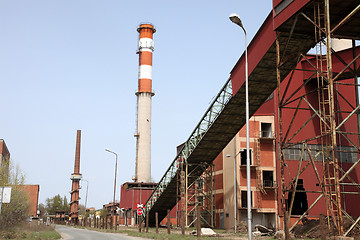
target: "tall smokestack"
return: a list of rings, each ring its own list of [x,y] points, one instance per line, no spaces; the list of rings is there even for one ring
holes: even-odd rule
[[[138,182],[150,182],[151,178],[151,100],[154,95],[152,88],[152,54],[154,50],[153,33],[157,32],[153,24],[142,24],[136,29],[139,33],[139,47],[138,45],[139,63],[138,92],[136,92],[137,100],[137,128],[135,136],[137,138],[136,149],[136,158],[135,181]]]
[[[81,135],[81,130],[77,130],[76,147],[75,159],[74,170],[73,174],[71,175],[72,185],[71,197],[70,208],[70,213],[71,221],[75,223],[78,221],[79,201],[79,195],[80,181],[82,177],[80,173],[80,155]]]

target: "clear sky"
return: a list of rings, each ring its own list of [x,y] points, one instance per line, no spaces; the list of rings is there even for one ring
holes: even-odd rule
[[[39,204],[58,194],[70,198],[71,183],[70,176],[74,169],[76,130],[82,130],[80,173],[89,181],[88,206],[99,208],[113,199],[113,192],[115,157],[103,149],[107,148],[119,154],[117,201],[120,194],[119,185],[132,179],[135,173],[135,160],[136,142],[134,136],[136,125],[136,96],[138,69],[138,57],[136,53],[138,38],[137,26],[143,22],[152,22],[158,31],[154,34],[155,50],[153,56],[153,88],[155,95],[152,100],[152,179],[158,181],[175,157],[176,146],[186,141],[214,97],[228,78],[229,73],[244,50],[244,35],[241,29],[230,21],[228,17],[233,11],[239,14],[251,40],[271,10],[272,0],[256,0],[252,1],[234,0],[217,1],[213,0],[152,1],[108,0],[0,0],[0,87],[1,101],[0,138],[4,139],[11,154],[11,161],[20,167],[26,175],[26,184],[40,184]],[[84,205],[86,185],[85,181],[80,192],[80,203]]]

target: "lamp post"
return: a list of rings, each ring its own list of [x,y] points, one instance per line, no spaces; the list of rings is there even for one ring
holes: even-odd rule
[[[86,194],[85,201],[85,213],[86,211],[87,201],[88,191],[89,181],[84,179],[81,180],[87,182]]]
[[[251,205],[251,185],[250,166],[249,135],[249,104],[248,83],[248,69],[247,48],[247,36],[246,31],[239,16],[238,15],[233,13],[229,17],[231,21],[242,28],[244,32],[245,36],[245,81],[246,103],[246,153],[247,177],[247,199],[248,231],[248,239],[252,238],[251,232],[252,228],[251,226],[252,222]]]
[[[237,169],[236,158],[238,155],[244,151],[244,149],[240,149],[240,150],[234,157],[234,231],[236,234],[237,230]],[[231,155],[229,154],[227,154],[226,157],[231,157]],[[235,154],[236,152],[236,140],[235,142]]]
[[[115,206],[115,200],[116,188],[116,184],[117,168],[117,161],[118,157],[117,153],[114,152],[108,149],[105,149],[105,151],[112,153],[116,156],[115,169],[114,186],[113,203],[111,215],[112,219],[111,217],[112,228],[113,226],[113,220],[114,220],[113,218]],[[115,229],[116,231],[116,227],[115,225]]]

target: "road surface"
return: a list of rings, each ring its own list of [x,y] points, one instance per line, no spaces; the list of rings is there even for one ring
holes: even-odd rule
[[[67,240],[120,240],[140,240],[145,238],[131,237],[124,234],[116,233],[106,233],[94,231],[92,231],[85,229],[81,229],[60,225],[56,225],[56,230],[62,237],[62,239]]]

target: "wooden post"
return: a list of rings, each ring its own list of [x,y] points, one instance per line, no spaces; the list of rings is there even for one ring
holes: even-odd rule
[[[115,216],[115,232],[117,229],[118,219],[116,213]]]
[[[91,229],[91,218],[89,218],[89,226]]]
[[[113,229],[113,216],[110,215],[108,218],[108,229],[111,230]]]
[[[139,232],[141,232],[142,219],[141,216],[138,215],[138,222]]]
[[[168,209],[167,212],[168,217],[167,222],[167,233],[170,234],[170,209]]]
[[[324,215],[322,214],[320,214],[320,222],[321,236],[321,240],[326,240],[326,229]]]
[[[125,214],[125,225],[127,228],[128,224],[128,212],[126,209]]]
[[[196,208],[197,220],[196,219],[197,234],[197,238],[200,239],[201,237],[201,218],[200,209],[200,205],[198,204]]]
[[[185,211],[183,210],[181,210],[181,231],[182,235],[185,235]]]
[[[146,214],[146,232],[148,232],[149,222],[149,211],[147,211]]]
[[[158,223],[158,212],[155,213],[156,229],[156,233],[158,234],[159,233],[158,228],[159,224]]]
[[[285,240],[289,240],[290,235],[289,228],[289,219],[291,218],[288,218],[288,214],[289,214],[291,213],[287,213],[289,212],[285,210],[284,215],[284,228]]]

